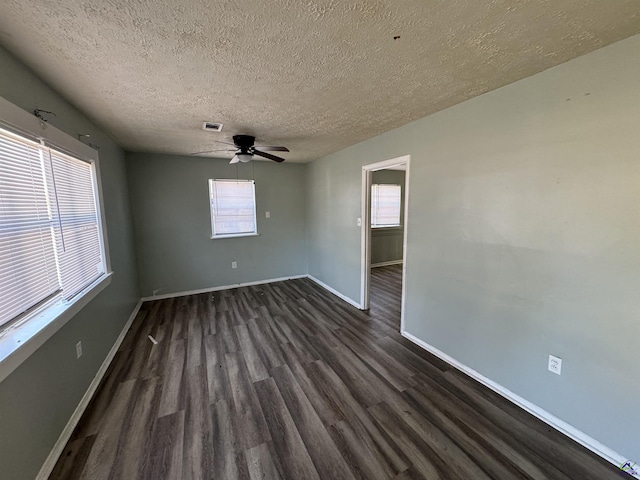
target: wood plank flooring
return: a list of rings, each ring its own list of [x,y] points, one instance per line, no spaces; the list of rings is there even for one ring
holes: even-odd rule
[[[361,312],[306,279],[295,280],[145,303],[52,473],[50,479],[184,479],[294,479],[398,479],[623,479],[622,472],[399,335],[401,266],[374,268],[372,279],[370,313]],[[155,346],[147,337],[151,335],[159,342]]]

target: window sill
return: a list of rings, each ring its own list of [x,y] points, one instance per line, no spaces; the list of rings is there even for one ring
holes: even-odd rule
[[[258,236],[261,234],[255,233],[245,233],[241,234],[235,234],[223,235],[211,236],[210,238],[213,240],[229,238],[247,237],[254,236]]]
[[[4,331],[0,333],[0,383],[59,330],[85,306],[110,284],[113,272],[110,272],[97,280],[75,297],[72,301],[51,306],[35,313],[30,317],[22,320],[15,325],[10,326]]]

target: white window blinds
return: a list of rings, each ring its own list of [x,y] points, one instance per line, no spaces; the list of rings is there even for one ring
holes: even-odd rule
[[[374,228],[400,226],[401,200],[401,186],[392,184],[373,184],[371,194],[371,226]]]
[[[54,222],[54,229],[58,254],[60,274],[64,298],[69,299],[105,272],[102,256],[102,248],[98,223],[97,205],[91,164],[51,150],[51,158],[56,204],[60,222]]]
[[[42,150],[39,144],[27,141],[0,130],[0,326],[49,297],[60,289],[54,243],[51,204],[46,182],[47,170],[44,164]]]
[[[93,164],[76,159],[55,150],[0,129],[0,325],[7,323],[47,299],[67,300],[105,273],[105,266],[94,182],[95,176]]]
[[[209,180],[212,232],[213,237],[219,236],[248,234],[257,233],[256,224],[255,185],[253,181],[245,180]]]

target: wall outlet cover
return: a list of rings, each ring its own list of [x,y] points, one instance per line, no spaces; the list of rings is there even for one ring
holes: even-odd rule
[[[558,375],[561,375],[562,363],[562,359],[558,357],[549,354],[548,369],[549,371]]]

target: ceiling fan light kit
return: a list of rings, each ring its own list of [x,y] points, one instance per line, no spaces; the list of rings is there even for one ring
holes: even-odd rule
[[[253,157],[254,156],[249,153],[239,153],[235,156],[243,163],[245,163],[250,162]]]

